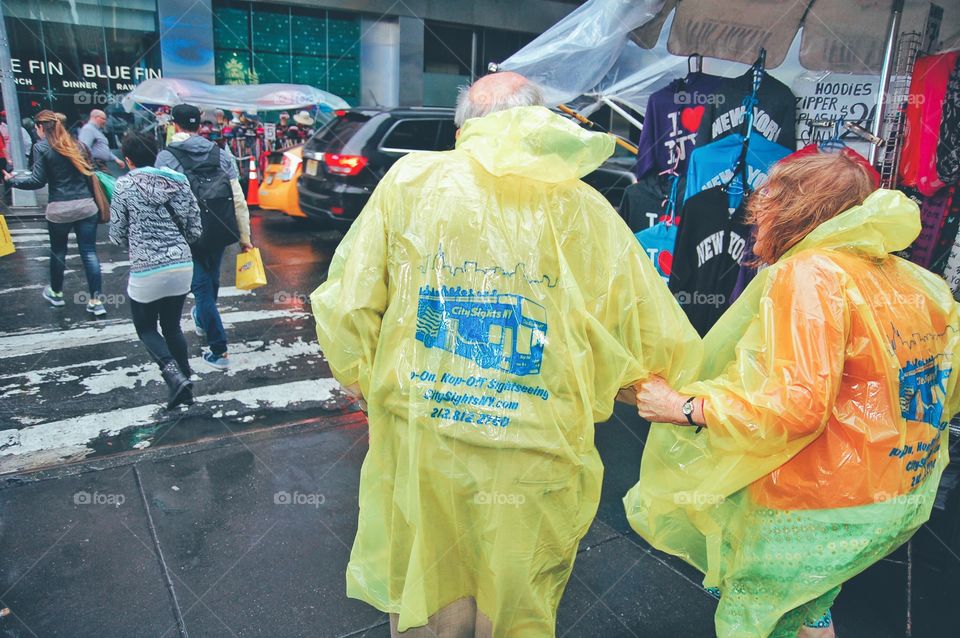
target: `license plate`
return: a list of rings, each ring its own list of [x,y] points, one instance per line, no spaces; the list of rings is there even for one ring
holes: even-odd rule
[[[306,161],[305,170],[306,174],[313,176],[317,176],[318,166],[318,160],[309,159]]]

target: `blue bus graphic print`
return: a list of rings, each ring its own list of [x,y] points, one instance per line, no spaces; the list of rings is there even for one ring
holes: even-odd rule
[[[427,347],[440,349],[475,362],[482,368],[496,370],[520,376],[540,374],[547,327],[545,307],[519,295],[492,293],[445,294],[432,288],[426,287],[420,291],[418,304],[416,338]]]

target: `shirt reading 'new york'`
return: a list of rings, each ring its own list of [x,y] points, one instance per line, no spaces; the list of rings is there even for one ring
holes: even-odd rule
[[[787,85],[764,72],[757,94],[757,104],[754,108],[753,130],[768,140],[792,150],[796,150],[796,98]],[[697,145],[702,145],[735,133],[743,133],[746,110],[742,102],[752,91],[753,70],[749,70],[746,74],[730,79],[719,86],[714,99],[706,107],[706,112],[697,136]]]
[[[728,195],[722,187],[715,187],[696,194],[685,202],[677,237],[669,286],[692,324],[701,336],[705,335],[727,308],[742,264],[748,256],[747,243],[751,229],[745,224],[744,203],[732,212],[728,207]]]

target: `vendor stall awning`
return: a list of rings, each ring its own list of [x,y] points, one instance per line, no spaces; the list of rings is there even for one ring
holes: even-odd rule
[[[803,67],[811,70],[863,74],[877,74],[881,69],[889,21],[894,0],[725,0],[721,2],[714,0],[667,0],[652,21],[633,31],[630,37],[643,48],[653,48],[668,14],[676,8],[667,43],[668,52],[675,55],[699,54],[731,61],[752,63],[760,46],[767,50],[767,65],[773,68],[782,64],[797,33],[802,27],[800,61]]]

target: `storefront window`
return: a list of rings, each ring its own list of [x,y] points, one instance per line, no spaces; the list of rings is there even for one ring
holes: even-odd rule
[[[119,98],[144,79],[162,76],[155,0],[6,0],[4,4],[7,31],[10,38],[12,69],[17,84],[21,115],[27,119],[44,108],[66,113],[68,126],[74,130],[85,122],[91,109],[100,108],[108,113],[107,133],[112,145],[117,146],[118,136],[134,121],[119,105]]]
[[[329,91],[354,104],[359,101],[360,72],[359,50],[360,22],[359,16],[321,10],[242,2],[217,2],[214,6],[214,34],[217,84],[290,83],[306,84]]]
[[[487,28],[471,28],[427,21],[424,28],[424,104],[428,106],[454,106],[460,86],[469,85],[472,80],[486,74],[489,62],[501,62],[534,39],[535,34]]]

